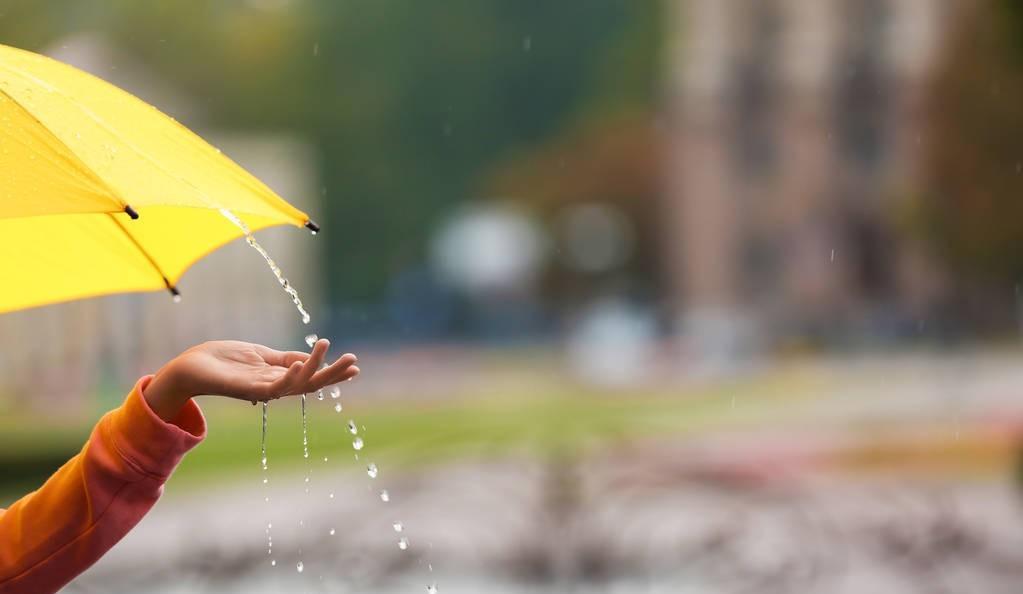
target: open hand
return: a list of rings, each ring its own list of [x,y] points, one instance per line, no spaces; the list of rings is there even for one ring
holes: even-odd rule
[[[166,420],[174,418],[188,399],[198,395],[217,395],[253,401],[267,401],[285,396],[314,392],[328,385],[354,378],[359,372],[354,354],[344,354],[328,367],[320,369],[329,346],[327,339],[319,339],[310,353],[295,351],[278,351],[262,345],[237,341],[218,341],[208,342],[189,349],[160,369],[145,391],[145,398],[155,413]]]

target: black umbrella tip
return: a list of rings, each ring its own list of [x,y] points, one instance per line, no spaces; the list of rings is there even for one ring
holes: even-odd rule
[[[320,226],[314,221],[310,219],[306,221],[305,226],[308,229],[314,234],[320,232]]]
[[[179,290],[165,277],[162,278],[168,291],[171,295],[174,302],[177,303],[181,301],[181,296]]]
[[[138,220],[139,216],[138,212],[133,209],[130,205],[125,205],[124,212],[129,215],[132,220]]]

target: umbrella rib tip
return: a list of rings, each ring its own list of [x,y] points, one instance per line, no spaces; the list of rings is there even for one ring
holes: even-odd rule
[[[138,220],[139,216],[138,212],[133,209],[130,205],[124,205],[124,212],[129,215],[132,220]]]
[[[320,232],[320,227],[314,220],[308,219],[305,224],[305,227],[314,233]]]
[[[166,277],[163,277],[163,280],[167,289],[174,298],[180,298],[180,293],[178,289],[173,285],[170,282]]]

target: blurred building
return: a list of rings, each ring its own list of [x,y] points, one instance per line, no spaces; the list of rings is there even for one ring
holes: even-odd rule
[[[120,295],[49,306],[0,316],[0,406],[28,405],[49,411],[59,405],[70,412],[89,403],[82,396],[97,394],[119,399],[140,375],[156,371],[162,363],[189,346],[211,339],[235,338],[284,345],[302,330],[296,312],[259,255],[241,241],[232,242],[193,266],[178,284],[184,299],[176,305],[167,293]],[[75,35],[54,44],[43,52],[99,76],[130,91],[192,127],[292,203],[308,212],[316,212],[317,187],[315,150],[299,140],[266,133],[221,132],[203,120],[202,102],[181,94],[129,54],[95,35]],[[300,230],[278,227],[259,232],[259,239],[300,292],[316,323],[321,290],[313,272],[319,269],[316,240]]]
[[[729,356],[756,337],[805,336],[827,339],[832,332],[873,331],[862,324],[892,327],[892,318],[912,319],[940,290],[939,278],[920,249],[896,230],[901,199],[914,187],[926,84],[951,13],[950,2],[926,0],[681,0],[667,3],[673,30],[668,42],[667,107],[670,123],[667,176],[666,242],[673,306],[689,344],[705,354]]]

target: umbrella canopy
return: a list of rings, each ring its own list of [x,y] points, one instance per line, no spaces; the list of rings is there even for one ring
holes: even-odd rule
[[[134,96],[92,75],[38,54],[0,45],[0,312],[104,294],[171,289],[194,262],[243,233],[221,213],[221,208],[231,212],[253,230],[284,223],[318,230],[307,215],[284,201],[264,184],[179,123]]]

